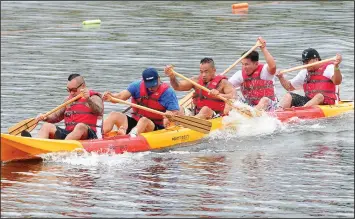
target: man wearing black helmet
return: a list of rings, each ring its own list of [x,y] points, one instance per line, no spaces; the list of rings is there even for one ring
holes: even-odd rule
[[[292,106],[298,107],[299,106],[328,105],[335,105],[339,99],[338,85],[342,83],[342,75],[338,65],[342,62],[342,57],[340,54],[336,54],[336,61],[315,65],[301,70],[293,79],[289,80],[285,79],[283,74],[277,72],[276,75],[279,79],[282,86],[288,91],[299,90],[304,89],[305,97],[295,93],[289,92],[283,97],[279,104],[280,108],[288,108]],[[303,64],[310,64],[321,60],[319,53],[314,48],[308,48],[302,52],[302,60]]]

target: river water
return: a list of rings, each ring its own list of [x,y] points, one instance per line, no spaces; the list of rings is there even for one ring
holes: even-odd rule
[[[10,163],[1,165],[1,217],[354,217],[354,113],[350,112],[338,117],[285,124],[281,124],[273,118],[263,118],[255,120],[238,119],[238,130],[212,133],[200,143],[158,152],[128,153],[119,155],[75,154],[60,154],[45,156],[43,161]],[[129,83],[139,78],[142,71],[149,66],[157,67],[164,81],[168,81],[162,71],[164,64],[174,64],[177,71],[187,76],[199,74],[199,61],[204,57],[211,57],[215,60],[218,72],[222,72],[238,59],[242,53],[254,45],[258,36],[262,36],[267,42],[267,47],[276,60],[278,68],[285,69],[300,65],[301,52],[308,47],[316,48],[323,59],[332,57],[339,52],[343,57],[341,68],[344,78],[341,88],[341,99],[354,99],[354,2],[347,1],[283,2],[250,2],[248,13],[232,14],[231,5],[238,2],[210,1],[158,1],[154,2],[124,1],[111,2],[99,1],[33,2],[1,1],[1,133],[7,132],[7,128],[20,121],[50,110],[61,103],[66,94],[67,75],[80,72],[85,78],[88,86],[102,92],[109,90],[118,92],[126,88]],[[125,105],[105,103],[105,115],[114,110],[123,111]],[[101,19],[101,25],[82,26],[82,20]],[[278,98],[286,93],[277,80]],[[241,67],[239,65],[226,75],[230,76]],[[298,72],[289,72],[286,78],[292,78]],[[176,92],[180,99],[187,92]],[[40,124],[32,133],[38,132]]]

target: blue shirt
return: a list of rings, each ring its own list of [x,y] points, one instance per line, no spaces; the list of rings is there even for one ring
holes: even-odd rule
[[[161,96],[158,100],[158,102],[168,110],[170,111],[179,110],[179,105],[177,97],[174,90],[170,87],[161,95]],[[132,97],[136,99],[140,98],[140,84],[142,83],[141,79],[140,81],[136,81],[131,83],[128,87],[127,90],[131,93]],[[149,95],[153,93],[148,90],[147,91],[148,95]]]

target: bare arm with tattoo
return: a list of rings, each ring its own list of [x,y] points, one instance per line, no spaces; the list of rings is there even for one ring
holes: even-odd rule
[[[173,90],[180,91],[188,91],[192,89],[193,88],[193,84],[190,82],[186,80],[184,80],[178,81],[176,77],[174,76],[176,75],[174,75],[170,77],[170,82],[171,86],[175,89]],[[194,80],[193,78],[190,79]]]
[[[61,109],[56,112],[54,112],[54,113],[50,115],[44,120],[42,121],[45,121],[49,123],[57,123],[63,120],[64,118],[65,107]]]
[[[37,121],[44,121],[50,123],[57,123],[63,120],[64,118],[65,107],[53,113],[46,117],[44,117],[44,114],[39,114],[36,118]],[[69,98],[65,98],[63,102],[63,103],[67,101],[68,99]]]
[[[91,97],[87,99],[87,102],[93,113],[98,115],[102,115],[103,113],[103,102],[101,98],[97,95],[95,95],[91,96]]]

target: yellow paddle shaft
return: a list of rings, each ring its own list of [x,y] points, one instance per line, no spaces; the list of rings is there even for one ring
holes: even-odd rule
[[[172,72],[176,75],[188,81],[198,88],[203,90],[207,92],[210,92],[210,89],[207,88],[188,78],[183,75],[178,73],[172,69]],[[231,104],[229,100],[228,99],[223,97],[219,95],[217,95],[218,98],[230,104]]]
[[[322,64],[328,62],[337,60],[336,59],[336,57],[331,58],[320,61],[304,65],[295,67],[288,69],[280,71],[280,75],[281,74],[297,70],[307,68],[315,65]]]
[[[70,103],[74,102],[84,96],[83,95],[81,92],[80,94],[73,98],[67,101],[60,105],[48,112],[44,114],[44,117],[46,117],[55,112],[68,105],[68,104],[72,104]]]
[[[148,111],[150,112],[164,116],[167,116],[167,114],[150,108],[146,107],[136,104],[123,100],[109,96],[109,101],[117,103],[121,103],[132,106],[133,107]]]
[[[230,66],[220,74],[223,75],[230,71],[233,67],[234,67],[242,60],[258,47],[262,45],[261,44],[259,40],[257,40],[256,44],[242,56]]]

